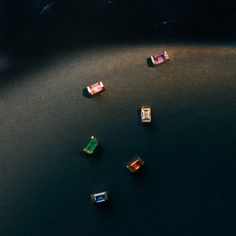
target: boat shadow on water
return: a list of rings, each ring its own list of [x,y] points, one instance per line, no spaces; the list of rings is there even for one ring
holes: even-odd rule
[[[144,166],[146,165],[142,166],[142,168],[140,168],[137,172],[133,173],[130,173],[135,180],[136,181],[140,183],[143,183],[141,182],[145,183],[147,180],[148,176],[148,172],[146,166]]]
[[[82,91],[83,96],[86,98],[92,98],[92,97],[88,92],[87,88],[84,88]]]
[[[94,208],[95,206],[95,211],[97,211],[100,217],[109,217],[109,218],[113,216],[114,215],[115,207],[113,207],[117,204],[114,204],[114,199],[113,199],[109,197],[109,200],[106,202],[100,204],[96,204],[95,202],[94,206],[95,204]]]
[[[147,66],[150,67],[154,67],[152,62],[151,57],[148,57],[146,60]]]

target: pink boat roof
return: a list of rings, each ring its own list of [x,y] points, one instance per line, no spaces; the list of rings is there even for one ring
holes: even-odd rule
[[[104,88],[104,86],[101,80],[100,82],[98,82],[94,84],[87,87],[88,91],[93,94],[97,93],[103,90]]]

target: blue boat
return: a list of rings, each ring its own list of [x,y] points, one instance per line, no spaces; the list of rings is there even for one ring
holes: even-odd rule
[[[109,200],[108,193],[109,192],[105,191],[103,192],[92,194],[91,195],[91,200],[95,203],[99,204],[107,202]]]

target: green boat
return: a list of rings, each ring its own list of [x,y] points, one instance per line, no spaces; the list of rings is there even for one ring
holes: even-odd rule
[[[97,137],[91,136],[91,138],[87,145],[86,146],[83,150],[86,154],[90,155],[93,154],[95,150],[98,145],[98,139],[96,138]]]

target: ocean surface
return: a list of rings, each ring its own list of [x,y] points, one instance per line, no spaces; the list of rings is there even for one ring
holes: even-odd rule
[[[38,54],[22,61],[22,65],[32,62],[29,68],[16,73],[10,72],[3,75],[0,84],[0,236],[87,236],[98,235],[197,236],[235,236],[235,198],[236,162],[235,156],[236,86],[236,48],[234,44],[198,43],[146,43],[137,44],[133,43],[103,45],[95,44],[55,54],[48,58]],[[172,59],[166,64],[153,68],[147,66],[146,59],[149,55],[166,49]],[[90,194],[105,190],[109,192],[111,199],[109,206],[97,207],[90,201]],[[98,96],[89,99],[84,93],[85,86],[102,80],[107,90]],[[153,123],[147,127],[140,124],[139,109],[141,105],[151,105],[153,114]],[[138,175],[132,175],[126,168],[127,163],[138,155],[144,159],[145,167]],[[100,140],[100,145],[94,156],[86,157],[82,151],[92,134]]]

